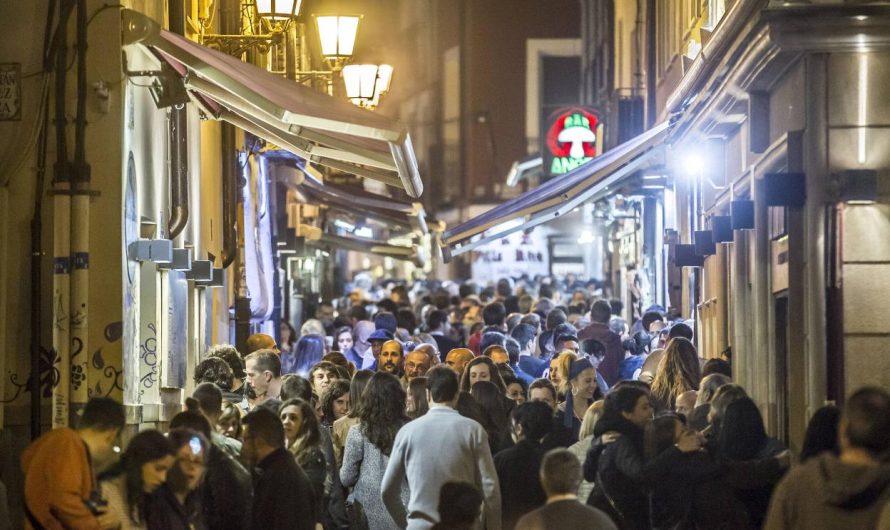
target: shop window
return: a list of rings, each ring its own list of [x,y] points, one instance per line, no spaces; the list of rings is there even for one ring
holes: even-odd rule
[[[723,17],[726,11],[727,0],[708,0],[708,19],[706,27],[710,29],[716,27],[719,22]]]

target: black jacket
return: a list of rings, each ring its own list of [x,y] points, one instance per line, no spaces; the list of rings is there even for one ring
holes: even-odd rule
[[[254,470],[254,498],[252,520],[254,530],[314,530],[318,517],[313,489],[306,475],[296,463],[291,453],[280,447],[261,461]]]
[[[514,446],[497,453],[494,457],[494,462],[500,484],[502,503],[502,527],[509,530],[514,527],[521,516],[545,504],[547,498],[538,479],[539,470],[545,451],[544,447],[538,442],[527,440],[522,440]]]
[[[147,497],[145,522],[147,530],[204,530],[208,528],[204,522],[198,492],[193,492],[187,497],[184,505],[180,504],[169,486],[165,484]]]
[[[250,512],[252,497],[252,491],[251,476],[242,465],[216,446],[211,444],[208,455],[201,500],[205,522],[210,530],[238,530],[248,527],[250,523]]]

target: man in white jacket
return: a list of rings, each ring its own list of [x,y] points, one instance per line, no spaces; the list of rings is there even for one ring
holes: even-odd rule
[[[458,396],[459,385],[457,375],[447,367],[439,365],[427,372],[427,391],[430,409],[427,414],[405,425],[397,434],[381,488],[382,499],[389,513],[398,525],[409,530],[427,530],[439,521],[438,506],[441,487],[448,482],[466,482],[474,485],[483,493],[484,501],[483,517],[486,530],[501,530],[501,501],[498,480],[485,430],[475,421],[462,416],[453,408]],[[408,507],[403,505],[400,498],[400,486],[403,480],[407,480],[410,492]]]

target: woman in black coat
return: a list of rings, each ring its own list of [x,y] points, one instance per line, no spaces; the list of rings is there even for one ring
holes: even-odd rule
[[[597,438],[591,448],[584,465],[585,479],[596,484],[587,503],[608,513],[622,530],[648,529],[650,525],[650,515],[648,494],[650,481],[648,477],[660,473],[660,469],[679,453],[699,450],[701,443],[699,436],[685,432],[674,446],[647,462],[644,453],[644,430],[653,419],[653,410],[648,392],[637,385],[618,385],[605,398],[603,417],[597,423],[594,433]]]

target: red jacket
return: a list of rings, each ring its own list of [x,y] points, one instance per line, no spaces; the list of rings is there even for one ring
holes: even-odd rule
[[[58,428],[42,435],[23,452],[22,461],[25,478],[24,490],[26,507],[42,526],[48,530],[74,529],[79,530],[101,530],[98,521],[84,503],[94,486],[92,469],[86,445],[74,430],[67,428]],[[26,516],[25,528],[29,530],[33,528]]]

